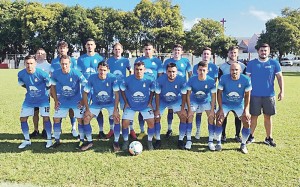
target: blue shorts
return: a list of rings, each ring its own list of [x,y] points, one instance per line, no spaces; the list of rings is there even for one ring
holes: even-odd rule
[[[237,107],[233,106],[228,106],[223,104],[223,108],[224,116],[226,117],[231,110],[235,115],[235,116],[240,118],[242,116],[244,109],[244,107],[242,106],[235,106]]]

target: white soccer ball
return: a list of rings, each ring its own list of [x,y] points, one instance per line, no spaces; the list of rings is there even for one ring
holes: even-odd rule
[[[130,143],[129,148],[129,153],[134,156],[137,155],[141,154],[143,150],[143,145],[138,141],[134,141]]]

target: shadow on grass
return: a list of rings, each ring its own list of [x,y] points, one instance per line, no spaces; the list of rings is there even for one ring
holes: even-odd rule
[[[286,76],[300,76],[300,72],[283,72],[283,75]]]

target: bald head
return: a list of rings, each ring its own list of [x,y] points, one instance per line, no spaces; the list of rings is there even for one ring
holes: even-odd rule
[[[231,64],[230,69],[231,78],[234,80],[238,80],[240,76],[241,72],[241,66],[236,60],[235,62]]]

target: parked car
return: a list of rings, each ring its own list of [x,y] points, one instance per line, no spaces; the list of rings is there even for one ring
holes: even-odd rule
[[[280,63],[282,67],[283,66],[293,66],[293,61],[287,58],[282,58]]]
[[[297,56],[292,59],[294,67],[295,66],[300,66],[300,56]]]

